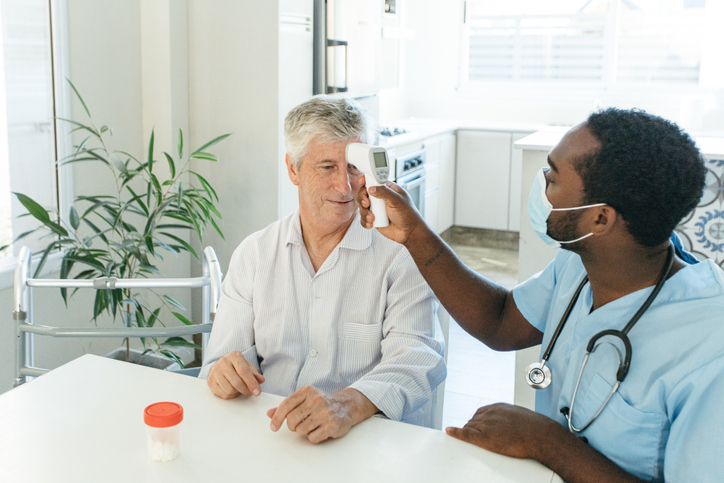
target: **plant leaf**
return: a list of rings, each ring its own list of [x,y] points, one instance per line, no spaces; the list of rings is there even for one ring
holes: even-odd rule
[[[182,159],[183,155],[183,133],[181,129],[179,129],[179,136],[178,151],[179,159]]]
[[[172,313],[175,317],[186,325],[193,325],[191,321],[181,314],[177,312],[172,312]]]
[[[217,201],[219,201],[218,195],[214,189],[206,179],[198,173],[194,171],[189,171],[190,173],[195,175],[206,191],[209,195],[209,198],[216,198]]]
[[[69,217],[69,221],[73,229],[76,230],[78,229],[80,223],[80,219],[78,214],[77,211],[74,206],[70,207]]]
[[[188,341],[181,337],[172,337],[161,343],[162,346],[181,347],[187,347],[197,349],[201,349],[201,346]]]
[[[169,350],[163,349],[165,350],[160,350],[159,353],[171,358],[177,363],[178,363],[181,368],[185,367],[181,359],[173,352]]]
[[[96,234],[96,236],[100,237],[107,245],[109,242],[104,233],[107,232],[112,230],[110,229],[104,231],[101,231],[98,227],[87,219],[84,218],[83,220]],[[90,237],[89,239],[95,238],[95,235],[94,237]]]
[[[184,240],[179,237],[172,234],[165,232],[160,233],[160,234],[168,237],[176,241],[182,245],[188,251],[194,255],[194,257],[198,259],[198,256],[196,252],[191,245]]]
[[[148,153],[148,168],[150,174],[152,172],[153,156],[155,130],[152,129],[152,132],[150,137]]]
[[[202,159],[211,161],[216,162],[218,162],[218,158],[214,155],[210,153],[202,152],[198,152],[200,153],[195,153],[190,156],[191,158]]]
[[[47,225],[51,221],[48,212],[39,204],[26,195],[19,193],[13,192],[18,199],[21,203],[28,211],[32,216],[42,223]]]
[[[158,317],[161,310],[161,307],[158,308],[152,312],[148,319],[147,323],[147,327],[153,327]]]
[[[163,295],[162,298],[168,303],[180,309],[185,311],[186,310],[184,306],[182,304],[172,297],[167,295]]]
[[[66,79],[67,81],[75,93],[82,105],[85,111],[89,118],[90,120],[91,116],[90,113],[83,99],[74,85],[67,77]]]
[[[176,172],[175,168],[175,164],[172,158],[168,153],[164,152],[163,154],[164,154],[168,162],[171,175],[171,178],[175,178],[175,174]]]
[[[56,247],[56,243],[53,242],[46,247],[34,273],[33,278],[38,278],[44,266],[51,251]]]
[[[192,153],[192,158],[194,153],[195,154],[196,154],[204,151],[206,148],[218,143],[219,142],[228,137],[232,134],[228,133],[217,137],[202,146]]]

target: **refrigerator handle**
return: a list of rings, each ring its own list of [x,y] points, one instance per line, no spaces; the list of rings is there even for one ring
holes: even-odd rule
[[[348,80],[348,42],[341,40],[327,39],[327,54],[326,65],[328,85],[327,84],[326,93],[328,94],[344,92],[348,92],[347,78]],[[344,78],[342,83],[339,86],[335,68],[336,56],[330,53],[330,47],[334,49],[340,47],[344,48]],[[331,62],[332,68],[329,67]],[[329,78],[331,74],[332,79]]]

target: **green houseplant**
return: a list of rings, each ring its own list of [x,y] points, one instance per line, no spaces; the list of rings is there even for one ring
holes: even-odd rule
[[[217,193],[204,177],[190,168],[190,159],[218,161],[217,157],[206,150],[231,134],[218,136],[192,152],[184,152],[183,134],[180,129],[177,153],[163,152],[162,162],[168,166],[168,171],[155,170],[154,132],[151,133],[146,157],[141,159],[125,151],[108,148],[107,139],[112,136],[112,129],[105,125],[97,128],[83,99],[73,84],[68,81],[88,117],[87,124],[68,119],[59,119],[74,125],[71,132],[80,131],[86,135],[69,156],[58,161],[62,165],[85,162],[102,163],[116,186],[110,193],[76,196],[65,218],[54,209],[46,209],[25,194],[14,193],[28,213],[40,223],[38,227],[17,237],[14,242],[38,231],[47,232],[40,238],[48,240],[33,276],[38,276],[51,253],[62,249],[60,278],[93,279],[102,277],[133,278],[162,274],[157,265],[165,254],[189,253],[198,259],[198,255],[190,243],[180,236],[187,230],[201,242],[205,230],[209,224],[224,238],[215,218],[222,220],[216,205],[219,200]],[[191,321],[179,311],[185,311],[183,305],[169,295],[161,295],[149,289],[153,299],[149,300],[141,293],[126,289],[96,290],[91,319],[94,323],[104,313],[121,318],[128,326],[151,327],[170,317],[191,325]],[[181,337],[173,337],[165,340],[154,338],[151,342],[141,338],[145,352],[158,352],[184,366],[174,349],[178,347],[199,348]],[[78,289],[68,294],[66,288],[60,288],[61,295],[67,307],[68,300]],[[126,360],[129,353],[129,342],[126,338]],[[195,179],[199,187],[188,182]]]

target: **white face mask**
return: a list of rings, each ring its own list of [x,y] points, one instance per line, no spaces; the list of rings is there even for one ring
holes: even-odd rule
[[[604,203],[600,203],[576,207],[555,209],[552,206],[545,193],[547,184],[545,174],[550,169],[544,167],[538,173],[531,189],[528,202],[528,212],[534,232],[550,247],[556,248],[563,244],[568,244],[577,242],[593,235],[592,232],[574,240],[566,241],[555,240],[547,234],[547,221],[552,211],[566,211],[583,209],[593,207],[607,205]]]

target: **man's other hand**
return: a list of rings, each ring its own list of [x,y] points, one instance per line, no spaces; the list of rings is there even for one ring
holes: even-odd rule
[[[240,352],[234,351],[219,359],[211,368],[207,379],[207,383],[213,394],[223,399],[231,399],[241,395],[248,396],[252,395],[257,396],[261,394],[260,384],[264,382],[264,377],[260,374],[255,366],[247,361]]]
[[[288,429],[307,437],[310,442],[317,444],[329,438],[339,438],[347,434],[353,426],[369,418],[377,412],[377,407],[356,389],[348,388],[331,395],[327,395],[309,385],[288,396],[277,408],[270,409],[267,414],[271,419],[271,431],[278,431],[286,418]]]
[[[423,218],[415,207],[408,193],[398,185],[389,181],[383,186],[370,187],[369,194],[367,188],[363,186],[358,192],[357,201],[360,208],[361,222],[362,226],[368,229],[373,228],[374,215],[370,210],[369,195],[385,200],[389,223],[389,227],[378,228],[379,232],[388,238],[399,243],[404,244],[416,228],[425,225]]]
[[[447,427],[445,433],[456,438],[476,445],[493,452],[511,457],[537,459],[536,448],[540,436],[553,434],[553,429],[563,428],[558,424],[549,418],[522,407],[500,403],[479,408],[471,420],[462,428]]]

